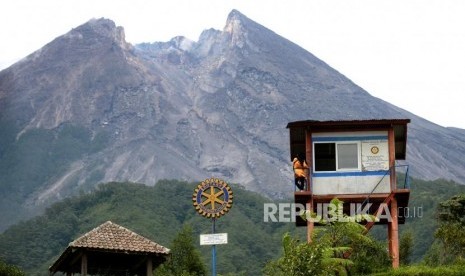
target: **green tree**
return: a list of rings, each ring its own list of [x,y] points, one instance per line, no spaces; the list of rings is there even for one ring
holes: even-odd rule
[[[410,230],[406,230],[401,236],[399,244],[400,244],[399,248],[399,252],[400,264],[402,265],[406,265],[410,264],[413,246],[413,232]]]
[[[383,245],[364,234],[365,227],[356,222],[360,220],[362,216],[350,217],[342,213],[343,202],[337,199],[332,199],[331,204],[334,212],[329,212],[328,217],[324,218],[318,217],[314,214],[305,214],[304,219],[312,219],[326,226],[319,228],[315,228],[312,239],[312,243],[299,243],[297,239],[291,238],[287,233],[283,238],[284,255],[277,260],[268,263],[264,271],[268,275],[343,275],[351,273],[361,273],[365,274],[388,267],[389,263],[389,259],[386,251]],[[371,215],[370,219],[375,219]]]
[[[200,253],[194,246],[193,232],[191,226],[184,226],[182,230],[177,235],[171,244],[170,248],[171,250],[171,256],[169,260],[158,268],[155,275],[178,276],[189,276],[206,275],[206,268],[204,263],[201,258]]]
[[[436,241],[431,247],[425,258],[425,262],[430,265],[445,264],[456,262],[465,259],[465,233],[463,230],[465,227],[465,194],[460,194],[440,203],[438,207],[438,220],[439,226],[435,233]]]
[[[7,264],[0,259],[0,275],[5,276],[24,276],[25,274],[18,268],[12,265]]]
[[[290,236],[289,233],[284,234],[282,243],[283,247],[283,256],[276,260],[269,262],[264,269],[264,275],[282,276],[286,276],[290,275],[294,276],[305,275],[329,275],[331,272],[329,268],[326,264],[330,262],[328,260],[332,253],[326,244],[316,242],[310,243],[302,243],[297,239]]]
[[[330,248],[335,249],[333,258],[349,258],[352,262],[350,266],[346,265],[345,268],[347,272],[368,274],[389,266],[390,261],[384,245],[365,234],[365,227],[359,223],[368,219],[372,220],[376,217],[367,214],[361,215],[349,216],[343,213],[343,202],[335,197],[330,203],[333,207],[334,212],[329,214],[327,218],[320,218],[320,222],[325,226],[317,234],[319,242],[326,241]],[[349,250],[336,250],[346,248]]]
[[[437,266],[439,265],[452,263],[454,258],[448,254],[446,254],[446,251],[443,244],[438,240],[436,239],[426,253],[423,259],[423,263],[431,267],[432,266]]]

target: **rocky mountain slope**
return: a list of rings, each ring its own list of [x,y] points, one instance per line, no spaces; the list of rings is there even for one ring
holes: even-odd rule
[[[170,41],[132,45],[125,42],[123,29],[107,19],[94,19],[59,37],[14,65],[0,72],[0,126],[2,130],[0,152],[0,185],[3,197],[11,196],[0,204],[0,230],[20,219],[31,215],[57,199],[93,188],[98,182],[119,181],[133,181],[152,185],[159,179],[201,180],[212,176],[219,177],[273,197],[288,196],[293,190],[286,124],[290,121],[311,119],[320,120],[397,118],[410,118],[407,158],[414,176],[424,179],[443,178],[465,183],[465,136],[463,130],[444,128],[372,96],[309,52],[233,10],[229,15],[224,30],[206,29],[196,42],[177,36]]]

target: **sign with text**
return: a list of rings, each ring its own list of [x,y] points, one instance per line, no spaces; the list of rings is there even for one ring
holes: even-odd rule
[[[210,245],[227,244],[228,242],[228,237],[227,233],[217,233],[215,234],[201,234],[200,237],[200,245]]]
[[[386,140],[372,140],[368,141],[362,141],[362,171],[370,171],[389,170],[389,162],[388,141]]]

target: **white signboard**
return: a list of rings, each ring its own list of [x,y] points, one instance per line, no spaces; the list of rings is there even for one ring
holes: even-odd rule
[[[200,237],[200,245],[210,245],[227,244],[228,242],[228,237],[227,233],[218,233],[216,234],[201,234]]]
[[[388,141],[386,140],[373,140],[369,141],[362,141],[362,171],[370,171],[389,170],[389,162]]]

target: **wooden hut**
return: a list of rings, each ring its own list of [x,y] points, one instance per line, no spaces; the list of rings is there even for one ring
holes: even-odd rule
[[[95,274],[102,275],[151,275],[154,268],[166,260],[169,255],[169,249],[110,221],[107,221],[84,235],[71,242],[65,250],[49,269],[50,275],[60,272],[70,275],[77,273],[81,275],[91,275]]]

